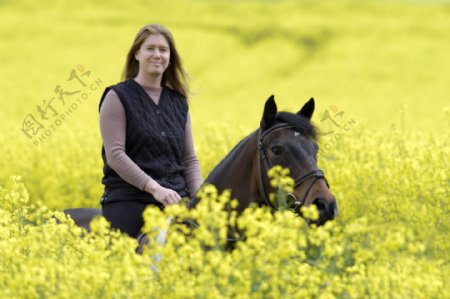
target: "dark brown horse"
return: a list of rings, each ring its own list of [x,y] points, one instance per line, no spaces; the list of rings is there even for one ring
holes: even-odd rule
[[[205,181],[205,184],[214,184],[220,193],[226,189],[232,189],[231,197],[239,200],[238,212],[242,212],[252,203],[270,206],[274,211],[278,208],[269,199],[269,194],[277,191],[270,186],[267,171],[275,165],[279,165],[290,170],[290,174],[296,183],[293,192],[288,195],[288,207],[299,214],[301,206],[316,205],[320,214],[318,220],[311,222],[317,225],[322,225],[328,220],[334,219],[337,214],[337,206],[335,198],[329,189],[328,183],[322,170],[318,169],[316,159],[318,148],[316,141],[316,131],[310,120],[315,109],[314,99],[310,99],[298,113],[277,112],[277,107],[272,95],[266,102],[260,127],[241,141],[231,151],[211,172]],[[199,200],[193,199],[190,208],[195,207]]]
[[[227,188],[232,190],[232,197],[239,200],[238,212],[241,212],[253,202],[262,205],[267,205],[276,210],[277,208],[269,199],[269,194],[275,191],[270,185],[267,172],[272,166],[279,165],[290,170],[290,174],[295,180],[295,186],[293,191],[289,196],[289,208],[300,214],[300,206],[316,205],[320,214],[319,219],[313,222],[319,226],[337,216],[337,206],[335,198],[331,192],[322,170],[318,169],[316,159],[318,148],[316,141],[316,131],[310,120],[315,108],[314,100],[310,99],[298,113],[277,112],[277,108],[273,95],[266,102],[260,127],[240,142],[211,172],[205,181],[205,184],[214,184],[220,193]],[[89,223],[94,216],[101,215],[101,210],[95,209],[71,209],[64,212],[70,215],[77,225],[89,229]],[[193,209],[199,200],[193,199],[189,207]]]

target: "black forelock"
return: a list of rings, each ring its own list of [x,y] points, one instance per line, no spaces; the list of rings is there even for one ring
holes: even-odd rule
[[[309,119],[300,115],[282,111],[276,114],[276,118],[275,118],[277,123],[286,123],[292,126],[297,130],[303,135],[305,135],[312,139],[317,140],[317,131],[315,126],[311,123]]]

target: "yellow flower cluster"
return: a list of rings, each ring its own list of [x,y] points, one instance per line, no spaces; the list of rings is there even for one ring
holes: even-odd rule
[[[289,169],[277,165],[268,170],[268,176],[270,180],[271,187],[275,188],[276,192],[269,195],[271,203],[278,209],[286,209],[288,206],[286,194],[293,192],[294,183],[293,179],[289,175]]]
[[[290,177],[289,176],[289,169],[287,168],[282,168],[281,166],[277,165],[273,167],[268,171],[268,176],[270,179],[270,183],[272,187],[281,189],[285,192],[288,193],[292,192],[294,186],[294,182],[292,178]]]
[[[408,208],[410,213],[416,209],[415,205],[390,206],[388,197],[381,201],[382,195],[375,195],[371,201],[360,200],[360,207],[350,207],[352,192],[340,200],[342,216],[317,228],[309,228],[303,219],[288,210],[281,210],[275,213],[268,208],[251,206],[238,217],[233,210],[237,204],[228,191],[221,194],[211,185],[204,186],[198,194],[201,200],[196,209],[190,211],[183,205],[170,205],[163,211],[151,206],[144,213],[145,225],[143,229],[149,241],[141,256],[135,253],[138,244],[135,240],[110,229],[107,221],[102,216],[93,220],[90,233],[84,232],[61,212],[52,212],[41,203],[32,203],[20,176],[12,176],[5,188],[0,189],[0,267],[1,297],[56,297],[60,298],[93,297],[105,298],[118,297],[179,298],[281,298],[359,298],[367,296],[377,298],[444,298],[448,283],[446,278],[449,274],[448,257],[449,240],[440,234],[448,234],[448,221],[443,218],[446,206],[434,211],[431,206],[437,203],[424,198],[421,204],[433,214],[427,216],[426,221],[438,216],[440,226],[433,229],[425,223],[415,223],[417,218],[406,219],[395,207]],[[273,168],[269,176],[277,181],[279,190],[289,186],[288,172],[280,168]],[[379,213],[367,212],[357,215],[360,208],[370,211],[371,204],[375,204],[386,213],[391,214],[377,220]],[[310,218],[317,217],[317,210],[312,207],[304,208],[303,213]],[[434,185],[432,192],[449,192]],[[398,199],[394,193],[391,198]]]

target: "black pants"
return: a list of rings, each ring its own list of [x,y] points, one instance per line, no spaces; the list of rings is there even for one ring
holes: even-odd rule
[[[119,201],[104,203],[102,206],[102,212],[104,217],[110,222],[111,228],[115,229],[119,229],[123,233],[125,233],[132,237],[136,238],[139,234],[144,223],[142,214],[146,207],[151,204],[146,202],[129,200],[125,200],[123,201]]]

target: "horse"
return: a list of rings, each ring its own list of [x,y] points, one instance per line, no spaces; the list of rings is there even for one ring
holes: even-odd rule
[[[315,108],[315,103],[312,97],[296,114],[285,112],[278,112],[273,94],[266,102],[259,128],[239,142],[228,154],[210,173],[203,184],[213,184],[220,193],[227,189],[231,190],[230,198],[236,198],[240,204],[236,209],[239,214],[252,203],[269,206],[274,211],[278,209],[274,203],[270,201],[269,194],[277,191],[271,186],[267,173],[273,166],[278,165],[289,169],[291,175],[294,179],[294,191],[288,195],[288,208],[301,215],[301,206],[315,205],[319,213],[319,218],[315,220],[308,220],[308,224],[322,225],[327,221],[336,218],[338,211],[336,199],[329,189],[329,185],[323,171],[317,167],[317,155],[318,149],[316,128],[310,121]],[[194,198],[191,202],[189,208],[194,208],[199,203],[199,198]]]
[[[315,205],[319,213],[319,219],[310,221],[310,224],[323,225],[326,221],[334,219],[338,213],[336,199],[331,192],[323,171],[317,167],[317,155],[318,149],[316,128],[310,121],[315,108],[315,103],[313,97],[296,113],[278,112],[273,94],[266,102],[259,128],[254,131],[238,143],[210,173],[202,185],[213,184],[220,193],[227,189],[231,190],[231,198],[236,198],[240,204],[236,209],[239,214],[252,203],[269,206],[273,211],[278,209],[269,199],[269,194],[276,190],[271,186],[267,173],[269,169],[276,165],[288,168],[295,183],[292,193],[288,194],[289,209],[301,215],[301,206]],[[95,209],[78,208],[63,211],[74,220],[75,224],[89,230],[89,223],[95,217],[101,215],[101,210]],[[194,196],[189,205],[189,209],[194,209],[200,200]],[[147,239],[139,236],[138,241]]]

